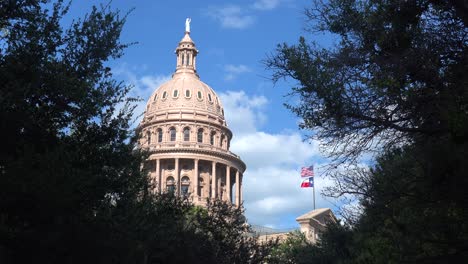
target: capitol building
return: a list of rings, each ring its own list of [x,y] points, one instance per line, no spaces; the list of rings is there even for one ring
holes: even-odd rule
[[[230,145],[233,135],[227,125],[221,100],[212,88],[200,80],[196,67],[198,51],[190,35],[190,20],[187,18],[185,34],[176,49],[176,69],[169,81],[163,84],[154,91],[147,102],[145,114],[139,126],[140,136],[139,143],[141,148],[149,151],[149,157],[145,165],[148,169],[155,188],[154,192],[172,192],[186,197],[196,205],[204,205],[208,199],[218,199],[230,202],[240,207],[242,201],[242,181],[246,166],[240,157],[230,151]]]

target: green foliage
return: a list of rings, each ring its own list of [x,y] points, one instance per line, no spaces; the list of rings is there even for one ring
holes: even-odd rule
[[[317,253],[317,249],[308,241],[303,233],[298,231],[288,233],[288,236],[286,240],[279,243],[272,251],[270,257],[268,261],[270,263],[310,263],[311,259],[313,259]]]
[[[286,106],[303,119],[301,128],[315,131],[313,135],[323,142],[335,166],[341,163],[351,164],[346,171],[330,170],[328,176],[335,180],[335,184],[324,192],[331,197],[355,196],[361,210],[351,223],[350,239],[330,238],[332,248],[322,244],[317,247],[328,255],[337,256],[331,263],[346,263],[341,254],[335,255],[336,247],[351,248],[348,263],[454,263],[468,256],[468,212],[466,208],[468,181],[466,175],[468,168],[468,74],[468,19],[466,6],[455,1],[383,1],[333,0],[328,2],[315,1],[314,6],[306,10],[310,32],[327,32],[338,39],[334,48],[323,49],[301,37],[297,45],[282,44],[266,62],[267,66],[274,71],[272,79],[291,78],[297,81],[297,86],[292,89],[292,94],[299,97],[299,104]],[[370,169],[356,167],[361,156],[370,152],[378,158]]]
[[[287,239],[274,247],[268,260],[269,263],[292,263],[296,264],[305,263],[318,263],[322,264],[331,263],[351,263],[351,257],[354,250],[353,245],[353,234],[349,228],[338,223],[336,224],[330,223],[327,230],[320,239],[317,244],[311,244],[306,238],[304,234],[298,231],[290,233]]]
[[[61,28],[61,20],[70,8],[61,1],[0,1],[0,28],[4,29],[0,38],[0,121],[3,143],[0,149],[0,263],[244,263],[260,263],[268,251],[268,247],[246,237],[243,211],[218,201],[209,204],[207,209],[199,209],[186,201],[169,194],[151,195],[146,172],[140,168],[147,155],[137,150],[134,132],[130,128],[135,99],[127,97],[130,87],[113,79],[111,69],[106,66],[108,60],[119,58],[127,45],[119,42],[119,37],[126,18],[107,6],[95,7],[84,18],[75,20],[68,29]]]

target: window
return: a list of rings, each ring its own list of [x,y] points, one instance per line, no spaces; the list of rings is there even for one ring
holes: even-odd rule
[[[197,142],[202,143],[203,141],[203,132],[204,132],[202,128],[200,128],[197,133]]]
[[[187,89],[185,92],[185,96],[186,98],[190,98],[191,96],[190,90]]]
[[[220,143],[220,147],[223,148],[224,140],[225,140],[225,136],[223,134],[221,137]]]
[[[183,133],[184,137],[184,141],[189,141],[190,139],[190,129],[187,127],[185,127]]]
[[[190,65],[190,56],[188,53],[187,58],[187,65]]]
[[[173,164],[168,164],[167,167],[168,170],[174,170],[174,164],[172,163]]]
[[[209,92],[208,97],[209,101],[212,102],[212,98],[210,93]]]
[[[215,135],[217,133],[213,132],[210,134],[210,144],[213,145],[214,145],[214,141]]]
[[[200,100],[202,100],[202,93],[203,92],[199,91],[197,93],[197,98]]]
[[[146,133],[147,137],[147,140],[148,146],[151,142],[151,134],[149,131]]]
[[[157,136],[159,144],[161,141],[162,143],[162,135],[163,137],[162,129],[160,128],[158,129],[157,130]]]
[[[178,97],[178,90],[174,90],[173,93],[173,97],[176,98]]]
[[[188,196],[189,184],[190,186],[190,180],[187,176],[183,176],[181,179],[181,190],[182,194],[184,197]]]
[[[171,127],[169,131],[170,133],[170,141],[176,141],[176,129],[173,127]]]
[[[185,63],[185,54],[182,54],[182,63],[180,64],[184,65]]]
[[[162,97],[162,99],[166,99],[167,97],[167,91],[164,91]]]
[[[157,94],[156,94],[153,101],[156,101],[157,99]]]
[[[174,194],[175,190],[175,182],[173,177],[171,176],[169,176],[166,181],[166,186],[168,194],[169,193]]]

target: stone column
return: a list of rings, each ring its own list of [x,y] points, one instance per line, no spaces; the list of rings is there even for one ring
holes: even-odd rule
[[[236,172],[236,206],[238,206],[239,208],[241,200],[240,199],[240,177],[238,169]]]
[[[162,185],[160,167],[160,159],[156,159],[156,172],[157,186],[158,184],[157,188],[157,192],[160,193],[162,192]]]
[[[194,200],[198,202],[199,197],[198,194],[199,184],[198,167],[198,159],[194,159],[194,179],[193,183],[194,189]]]
[[[243,187],[242,189],[243,181],[243,174],[240,174],[240,178],[239,183],[240,181],[239,187],[240,199],[240,203],[242,203],[243,199]]]
[[[212,192],[211,194],[211,198],[216,198],[217,181],[216,176],[216,162],[213,161],[212,164],[212,171],[211,188]]]
[[[231,185],[230,170],[230,166],[226,165],[226,200],[232,203],[231,198]]]
[[[216,186],[217,190],[216,189],[217,196],[215,196],[219,199],[222,199],[223,198],[222,195],[222,172],[220,171],[218,172],[217,170],[217,182]]]
[[[179,163],[179,158],[175,158],[175,168],[174,166],[175,174],[175,178],[176,184],[175,188],[175,192],[178,196],[180,193],[180,180]]]

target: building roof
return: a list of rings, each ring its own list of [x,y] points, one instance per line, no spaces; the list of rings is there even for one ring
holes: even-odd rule
[[[319,216],[323,214],[330,214],[330,212],[334,219],[335,217],[330,208],[318,208],[320,209],[316,209],[309,212],[296,218],[296,221],[306,221]]]

